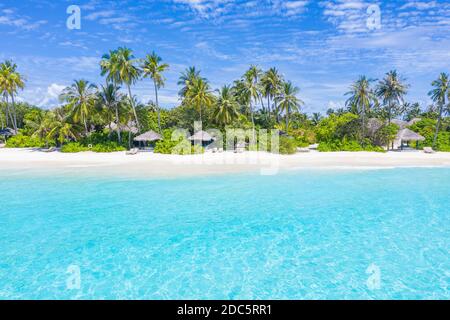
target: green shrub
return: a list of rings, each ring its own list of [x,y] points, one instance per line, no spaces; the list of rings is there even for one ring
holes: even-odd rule
[[[286,155],[295,154],[297,151],[297,143],[295,139],[290,137],[288,137],[280,136],[279,140],[278,151],[277,153],[276,150],[272,150],[272,152]]]
[[[433,145],[434,138],[436,126],[436,120],[430,119],[425,118],[410,127],[410,129],[416,132],[425,137],[425,141],[419,142],[419,149],[423,149],[423,147],[429,147]],[[441,130],[438,135],[435,148],[436,151],[446,152],[450,152],[450,132]]]
[[[386,152],[383,148],[378,146],[374,146],[368,143],[363,146],[357,141],[353,140],[348,141],[348,140],[335,140],[333,141],[320,143],[317,151],[324,152],[337,152],[339,151],[358,152],[366,151],[371,152]]]
[[[7,148],[24,148],[45,147],[46,143],[42,140],[36,137],[27,136],[25,135],[19,134],[17,135],[12,137],[7,140],[6,145]]]
[[[198,145],[192,146],[191,142],[182,136],[177,140],[173,141],[172,136],[173,130],[164,130],[163,135],[164,139],[157,142],[156,143],[154,151],[155,153],[166,154],[188,155],[193,154],[199,154],[204,153],[204,148]]]
[[[73,143],[68,143],[63,145],[61,148],[61,152],[66,153],[76,153],[80,152],[89,151],[89,148],[84,146],[79,143],[75,142],[71,142]]]
[[[91,151],[99,153],[107,153],[124,151],[127,149],[126,148],[122,146],[118,145],[118,143],[114,142],[106,142],[108,143],[98,144],[97,144],[92,147]]]

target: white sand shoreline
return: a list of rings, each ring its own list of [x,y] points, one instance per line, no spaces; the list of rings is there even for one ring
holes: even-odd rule
[[[371,153],[367,152],[303,153],[288,156],[271,154],[262,152],[248,152],[241,154],[237,154],[230,152],[219,154],[207,153],[203,155],[182,156],[147,153],[142,153],[132,156],[127,155],[123,152],[111,153],[99,153],[87,152],[72,154],[67,154],[58,152],[48,153],[32,149],[0,149],[0,170],[16,169],[45,171],[50,170],[76,174],[80,172],[86,172],[98,174],[111,174],[121,176],[150,177],[169,177],[207,175],[234,173],[260,173],[266,175],[276,174],[283,171],[323,169],[332,170],[367,170],[418,167],[450,167],[450,153],[426,154],[422,152],[405,152]]]

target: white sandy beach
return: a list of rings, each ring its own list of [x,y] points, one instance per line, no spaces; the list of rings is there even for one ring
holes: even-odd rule
[[[0,149],[0,170],[17,169],[38,171],[54,170],[75,174],[82,172],[100,173],[128,176],[155,176],[168,177],[219,174],[226,173],[257,172],[267,175],[275,174],[281,171],[303,169],[366,169],[404,167],[450,167],[450,153],[444,153],[426,154],[422,152],[402,152],[374,153],[364,152],[352,153],[348,152],[326,153],[313,152],[309,153],[301,153],[289,156],[277,155],[261,152],[248,152],[240,154],[229,152],[213,154],[209,153],[202,155],[183,156],[155,154],[146,152],[131,156],[124,152],[110,153],[99,153],[87,152],[71,154],[57,152],[49,153],[31,149]]]

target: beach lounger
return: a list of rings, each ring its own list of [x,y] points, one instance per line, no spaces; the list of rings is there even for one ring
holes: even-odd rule
[[[297,152],[300,153],[309,153],[311,150],[308,148],[297,148]]]
[[[136,155],[139,151],[139,149],[137,148],[133,148],[126,152],[126,155]]]
[[[424,147],[423,149],[424,153],[429,154],[433,154],[436,152],[430,147]]]
[[[55,152],[56,150],[56,148],[54,147],[50,147],[50,148],[42,150],[43,152],[48,153]]]

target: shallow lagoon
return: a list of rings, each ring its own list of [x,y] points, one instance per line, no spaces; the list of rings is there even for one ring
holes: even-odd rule
[[[384,299],[450,299],[450,169],[439,168],[419,169],[410,168],[385,170],[295,171],[274,176],[262,176],[249,174],[179,179],[131,179],[72,175],[20,173],[16,171],[0,171],[0,298],[41,299]],[[73,288],[74,269],[80,271],[80,288]]]

